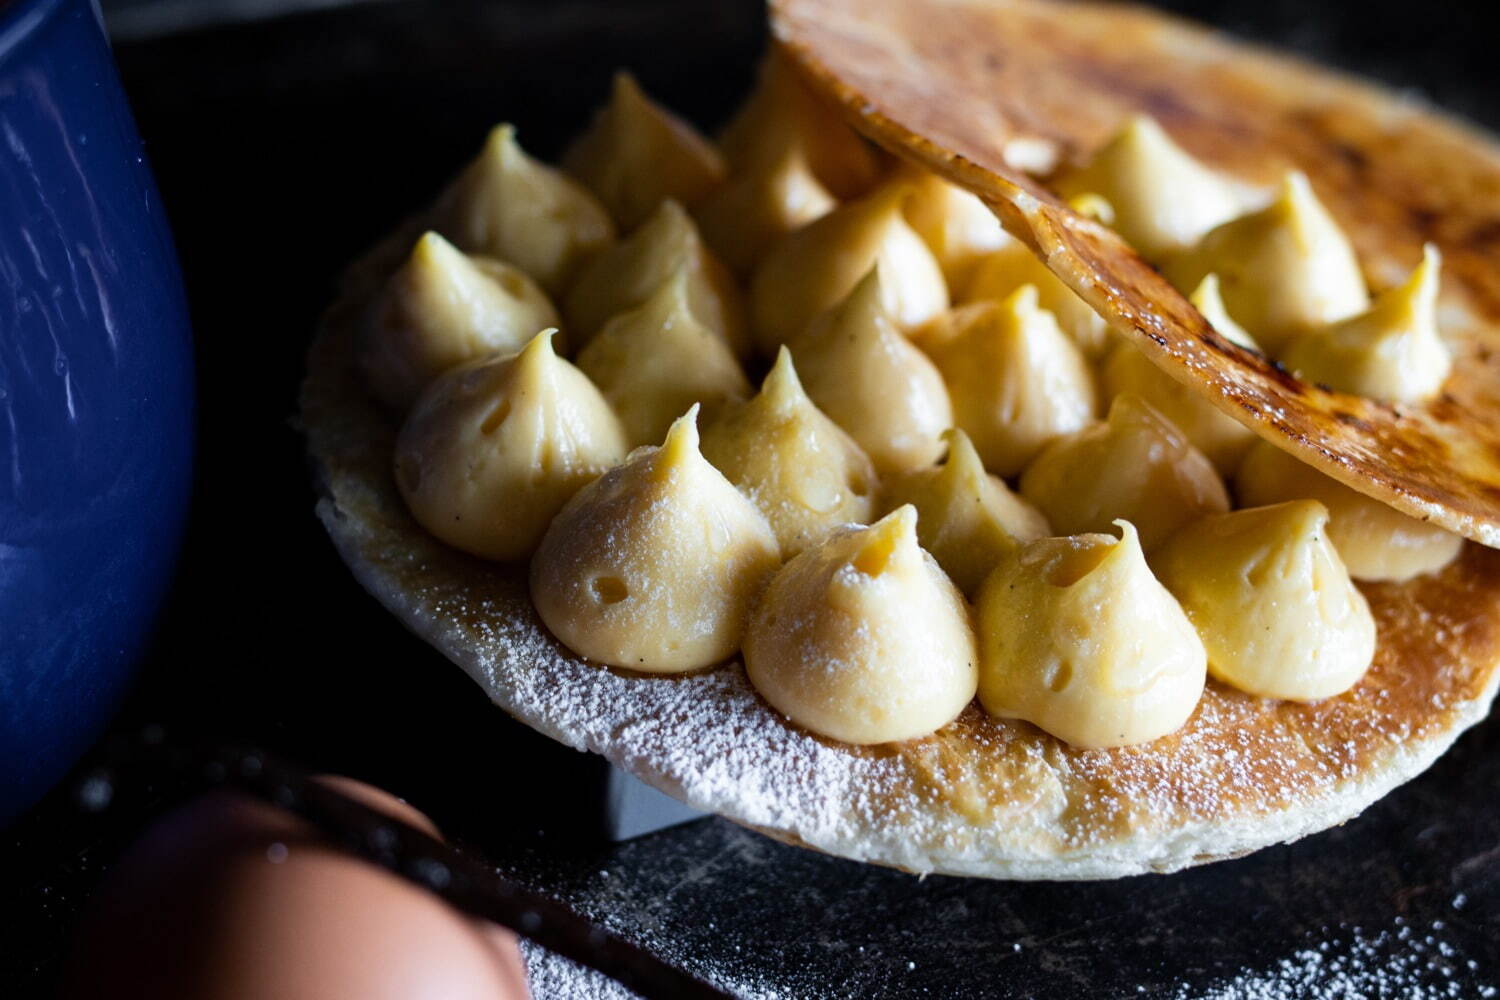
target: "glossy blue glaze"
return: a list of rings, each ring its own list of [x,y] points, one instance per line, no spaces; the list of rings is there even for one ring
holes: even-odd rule
[[[126,689],[163,598],[180,542],[190,486],[193,412],[191,352],[184,297],[171,239],[97,13],[89,0],[17,0],[0,6],[0,824],[46,791],[95,737]]]

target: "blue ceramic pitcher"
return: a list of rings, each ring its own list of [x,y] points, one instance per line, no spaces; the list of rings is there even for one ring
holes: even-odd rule
[[[114,65],[98,12],[89,0],[0,0],[0,825],[43,793],[93,740],[126,689],[165,593],[183,528],[191,479],[193,406],[190,338],[180,276],[165,218]]]

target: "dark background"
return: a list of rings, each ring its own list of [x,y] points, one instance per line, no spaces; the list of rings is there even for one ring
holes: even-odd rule
[[[650,90],[707,128],[720,122],[747,87],[764,31],[755,2],[563,0],[477,3],[394,0],[325,4],[276,0],[116,0],[104,4],[124,77],[176,232],[198,333],[200,476],[180,580],[137,688],[106,741],[55,794],[0,838],[0,996],[46,995],[78,911],[102,872],[143,823],[182,793],[179,783],[120,771],[118,751],[147,725],[160,725],[170,741],[246,740],[318,768],[381,783],[429,812],[450,834],[592,917],[733,988],[768,987],[804,996],[1137,995],[1195,996],[1249,974],[1293,992],[1361,965],[1388,976],[1372,997],[1456,988],[1464,996],[1500,979],[1500,948],[1487,929],[1500,910],[1497,726],[1481,726],[1425,776],[1338,831],[1183,875],[1088,885],[1029,885],[912,878],[778,846],[715,819],[612,848],[597,835],[601,765],[509,722],[463,675],[395,625],[349,578],[317,525],[293,416],[303,348],[342,264],[433,193],[499,119],[514,120],[528,149],[550,156],[585,119],[617,65],[631,66]],[[1479,3],[1176,2],[1164,5],[1379,78],[1500,129],[1500,64]],[[1288,980],[1325,941],[1333,948],[1322,972]],[[112,790],[104,810],[85,809],[78,788]]]

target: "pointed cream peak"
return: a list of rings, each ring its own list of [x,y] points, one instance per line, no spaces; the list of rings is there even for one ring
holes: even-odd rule
[[[1105,226],[1113,226],[1116,220],[1116,215],[1113,205],[1103,196],[1094,192],[1084,192],[1068,198],[1067,203],[1072,210]]]
[[[480,158],[501,169],[507,168],[512,158],[518,153],[522,153],[517,137],[517,130],[512,123],[503,123],[493,127],[487,135]]]
[[[810,403],[794,365],[790,350],[784,344],[778,351],[776,362],[763,380],[760,394],[773,409],[779,412],[789,412],[799,407]]]
[[[696,238],[696,229],[687,211],[677,199],[668,197],[664,199],[641,227],[642,242],[648,243],[653,241],[688,236]]]
[[[1230,316],[1224,303],[1217,274],[1211,273],[1205,276],[1188,298],[1191,303],[1219,334],[1242,348],[1258,351],[1259,347],[1249,333]]]
[[[850,562],[851,566],[865,577],[874,578],[881,576],[899,559],[916,553],[919,548],[916,535],[917,513],[914,505],[905,504],[888,514],[864,531],[860,546]]]
[[[1310,537],[1323,535],[1330,516],[1327,506],[1315,499],[1298,499],[1277,506],[1251,509],[1265,512],[1265,521],[1281,520],[1291,528],[1282,544],[1301,543]]]
[[[520,271],[492,258],[470,256],[436,232],[429,230],[416,241],[404,267],[408,287],[420,298],[424,307],[433,312],[462,309],[467,302],[481,329],[484,319],[497,322],[501,313],[509,311],[519,322],[545,314],[547,322],[556,322],[555,312],[541,291]]]
[[[1078,534],[1059,540],[1073,543],[1055,551],[1053,555],[1054,561],[1046,568],[1045,581],[1055,587],[1066,588],[1082,585],[1097,572],[1131,572],[1137,569],[1146,569],[1145,557],[1135,525],[1127,519],[1119,518],[1110,523],[1120,533],[1117,539],[1107,532]]]
[[[877,261],[845,297],[813,321],[800,339],[792,341],[805,351],[813,349],[811,345],[825,346],[830,339],[844,343],[884,336],[900,337],[885,301],[879,265]]]
[[[681,317],[698,323],[692,312],[689,291],[690,273],[687,265],[684,261],[667,277],[640,307],[642,311],[660,320],[659,325],[664,326]]]
[[[1333,224],[1332,217],[1317,196],[1306,175],[1301,170],[1291,170],[1284,176],[1271,210],[1281,215],[1294,229],[1301,238],[1308,241],[1314,234],[1313,227],[1325,222]]]
[[[879,262],[877,261],[851,291],[838,308],[838,326],[847,326],[851,320],[857,329],[873,328],[880,318],[889,318],[885,308]]]
[[[1299,170],[1291,170],[1284,176],[1276,200],[1266,211],[1278,216],[1298,240],[1300,250],[1305,253],[1337,253],[1348,256],[1351,268],[1357,270],[1352,249],[1346,236],[1331,213],[1318,196],[1306,174]]]
[[[1020,286],[1001,301],[1001,307],[1024,322],[1034,315],[1041,311],[1039,303],[1039,293],[1036,285],[1027,283]]]
[[[632,73],[625,69],[621,69],[616,71],[612,78],[611,95],[611,102],[617,106],[633,104],[650,107],[650,103]]]
[[[512,384],[521,383],[531,386],[545,397],[553,390],[558,364],[567,364],[555,353],[554,338],[558,333],[557,328],[549,328],[539,332],[527,342],[514,358],[509,377]]]
[[[1139,558],[1144,559],[1144,555],[1141,545],[1138,531],[1131,521],[1121,518],[1116,518],[1111,523],[1121,534],[1115,547],[1134,555]]]
[[[470,265],[469,258],[434,230],[427,230],[416,240],[408,260],[414,265],[424,269],[442,269]]]
[[[1436,305],[1440,282],[1441,253],[1433,243],[1426,243],[1423,249],[1423,257],[1404,282],[1381,293],[1363,316],[1353,318],[1342,324],[1347,327],[1358,323],[1364,326],[1383,327],[1392,336],[1428,329],[1436,330]]]
[[[1180,148],[1161,127],[1153,117],[1144,113],[1137,113],[1130,116],[1125,125],[1110,143],[1135,143],[1149,145],[1165,146],[1173,151],[1181,152]]]
[[[700,434],[696,425],[701,404],[695,403],[683,415],[675,420],[668,431],[657,456],[656,469],[658,476],[665,476],[699,455]]]
[[[1148,164],[1159,170],[1185,163],[1201,170],[1201,166],[1180,147],[1152,116],[1142,113],[1138,113],[1131,116],[1095,156],[1094,165],[1112,167],[1117,170],[1127,162]]]
[[[527,342],[518,354],[516,360],[517,370],[533,369],[539,370],[559,360],[552,342],[559,332],[556,327],[550,327],[539,332]]]
[[[940,472],[942,477],[953,483],[965,483],[972,482],[978,485],[984,483],[988,474],[970,437],[962,429],[955,427],[945,431],[942,436],[948,447],[947,454]]]
[[[517,297],[497,281],[496,277],[481,270],[473,259],[436,232],[428,230],[415,242],[403,268],[405,277],[415,294],[422,297],[429,306],[474,298],[493,299],[498,291],[513,300]],[[494,286],[487,296],[483,287],[486,283]]]
[[[1291,169],[1284,174],[1279,186],[1275,206],[1285,210],[1299,210],[1322,207],[1305,173],[1301,170]]]

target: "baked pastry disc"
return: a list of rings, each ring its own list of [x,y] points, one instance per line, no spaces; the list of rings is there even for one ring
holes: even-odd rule
[[[844,106],[852,123],[876,141],[981,195],[1065,282],[1176,379],[1197,389],[1243,425],[1354,489],[1490,546],[1500,546],[1500,149],[1489,139],[1413,100],[1247,44],[1141,7],[1049,0],[772,0],[773,33],[815,87]],[[1368,276],[1387,286],[1418,261],[1424,241],[1437,243],[1445,262],[1439,320],[1456,362],[1443,394],[1426,406],[1392,406],[1311,386],[1218,336],[1184,298],[1111,231],[1068,210],[1025,171],[1095,150],[1134,112],[1156,117],[1178,143],[1206,164],[1253,184],[1271,183],[1292,166],[1305,172],[1354,245]]]
[[[1258,431],[1359,489],[1490,543],[1500,542],[1500,417],[1499,337],[1485,321],[1500,316],[1500,275],[1485,259],[1485,239],[1500,239],[1499,158],[1479,137],[1388,95],[1139,10],[1022,1],[978,4],[914,0],[777,0],[776,32],[820,85],[860,114],[860,126],[881,141],[983,193],[1095,307],[1130,326],[1156,361]],[[755,694],[737,661],[689,676],[638,676],[585,663],[551,638],[531,607],[525,567],[484,563],[442,545],[410,519],[390,474],[396,423],[367,396],[351,359],[356,323],[374,289],[416,231],[397,236],[353,268],[310,353],[301,411],[322,494],[317,511],[356,577],[393,614],[464,669],[506,712],[567,745],[594,752],[681,800],[797,845],[919,872],[1031,879],[1086,879],[1169,871],[1296,838],[1343,821],[1422,769],[1488,711],[1500,674],[1500,552],[1471,544],[1443,571],[1400,584],[1362,584],[1379,628],[1375,664],[1354,690],[1315,705],[1257,699],[1212,682],[1185,728],[1144,746],[1078,751],[1022,722],[993,719],[973,706],[933,737],[870,748],[824,741],[784,721]],[[1011,139],[1049,142],[1062,154],[1094,146],[1135,108],[1150,110],[1193,153],[1250,181],[1268,180],[1289,162],[1308,172],[1371,266],[1410,265],[1423,239],[1435,239],[1446,253],[1444,330],[1462,338],[1450,396],[1417,413],[1303,387],[1214,335],[1193,309],[1108,232],[1069,213],[1004,158]]]
[[[510,715],[567,745],[596,753],[677,798],[792,843],[918,872],[1031,879],[1084,879],[1163,871],[1241,854],[1342,822],[1423,768],[1487,711],[1500,669],[1500,552],[1471,544],[1442,572],[1402,584],[1363,585],[1380,631],[1375,663],[1362,682],[1342,696],[1312,705],[1256,699],[1211,682],[1193,718],[1180,732],[1138,747],[1092,751],[1073,749],[1025,723],[993,719],[972,705],[954,724],[923,740],[858,748],[817,738],[780,718],[751,688],[738,661],[685,677],[634,675],[586,663],[551,638],[531,607],[525,566],[485,563],[442,545],[411,520],[390,472],[396,424],[367,394],[352,362],[354,330],[379,271],[392,265],[392,253],[377,253],[356,269],[311,349],[300,411],[322,494],[317,511],[345,560],[365,587],[407,626],[458,664]]]

